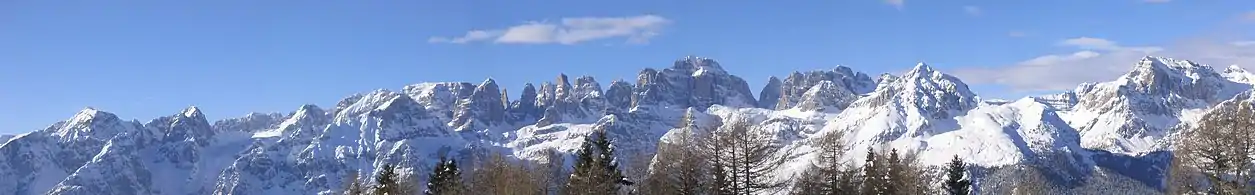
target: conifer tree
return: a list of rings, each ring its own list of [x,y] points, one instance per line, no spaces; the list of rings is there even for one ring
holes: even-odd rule
[[[408,185],[411,183],[405,181],[401,175],[397,173],[396,166],[390,164],[386,164],[380,167],[380,172],[376,179],[376,186],[372,189],[372,194],[377,195],[388,195],[411,194],[413,193],[413,186]]]
[[[944,184],[945,190],[949,195],[968,195],[970,191],[971,182],[964,178],[966,171],[966,166],[959,156],[955,155],[950,163],[947,164],[947,179]]]
[[[587,139],[577,154],[577,159],[574,171],[570,176],[566,189],[566,194],[617,194],[621,185],[631,185],[632,183],[626,180],[622,173],[618,168],[618,162],[616,162],[614,154],[614,148],[605,133],[604,129],[598,129],[591,135]]]
[[[899,194],[900,188],[906,186],[901,184],[906,184],[901,182],[906,175],[903,174],[905,169],[899,156],[899,154],[896,149],[891,149],[890,153],[885,161],[885,165],[886,165],[882,171],[885,180],[881,194]]]
[[[884,183],[884,177],[880,166],[884,166],[877,160],[875,151],[869,147],[867,153],[863,170],[863,185],[860,194],[882,194]]]
[[[465,189],[462,180],[461,172],[457,166],[455,161],[450,160],[443,156],[440,157],[440,162],[437,163],[430,176],[427,189],[423,194],[430,195],[458,195],[463,193]]]

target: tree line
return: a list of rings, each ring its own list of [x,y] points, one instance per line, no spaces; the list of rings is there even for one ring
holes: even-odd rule
[[[943,194],[966,195],[972,190],[965,163],[956,155],[951,163],[935,171],[945,172],[944,176],[934,178],[928,168],[918,163],[914,154],[900,152],[895,149],[880,151],[868,147],[865,161],[859,166],[842,161],[848,149],[841,140],[842,134],[833,134],[811,139],[817,147],[811,167],[801,175],[781,176],[778,171],[786,158],[775,156],[781,148],[769,132],[762,130],[747,118],[735,117],[712,127],[702,127],[696,123],[692,113],[688,113],[666,139],[659,143],[657,152],[647,163],[634,163],[645,167],[634,169],[621,167],[612,142],[604,129],[595,129],[574,156],[574,164],[568,169],[562,165],[563,158],[555,152],[545,155],[551,158],[538,163],[510,162],[497,153],[475,164],[466,178],[455,161],[442,157],[431,171],[426,184],[420,185],[399,175],[395,166],[383,165],[373,182],[358,181],[354,176],[343,192],[349,195],[369,194],[374,195],[415,194],[441,195],[484,194],[517,195],[600,195],[623,194],[666,195],[735,195],[768,194],[825,195],[863,194],[889,195],[908,194]],[[624,170],[641,170],[634,174],[625,174]],[[424,185],[426,190],[418,191]]]

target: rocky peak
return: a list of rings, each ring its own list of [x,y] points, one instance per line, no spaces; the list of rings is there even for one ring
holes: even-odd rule
[[[576,79],[574,83],[574,87],[572,96],[577,102],[582,99],[587,98],[600,97],[602,92],[600,85],[593,77],[589,76],[581,76]]]
[[[1155,94],[1166,94],[1176,92],[1188,92],[1183,94],[1193,99],[1200,99],[1215,95],[1206,92],[1212,89],[1221,87],[1221,76],[1210,67],[1201,65],[1187,60],[1176,60],[1169,58],[1148,56],[1141,59],[1129,73],[1121,77],[1131,89],[1142,93]]]
[[[632,84],[626,82],[621,80],[616,80],[611,83],[609,87],[605,93],[605,98],[609,106],[617,110],[626,110],[630,108],[632,104],[632,94],[633,88]]]
[[[216,134],[211,126],[207,121],[205,117],[197,107],[192,106],[173,116],[162,117],[149,122],[145,127],[151,128],[161,135],[159,140],[163,143],[189,142],[201,146],[208,145],[210,141]]]
[[[184,117],[191,118],[204,118],[204,116],[200,110],[200,109],[195,106],[191,106],[182,111]]]
[[[396,96],[391,99],[387,101],[375,109],[372,113],[378,116],[382,116],[397,113],[413,114],[426,115],[426,113],[423,106],[413,99],[407,96]]]
[[[976,95],[959,79],[950,75],[939,72],[924,63],[919,64],[899,78],[882,76],[882,83],[865,103],[874,106],[888,105],[892,102],[918,108],[922,114],[928,115],[934,118],[947,118],[976,107],[979,101]]]
[[[1071,111],[1078,102],[1077,92],[1062,92],[1064,93],[1053,94],[1041,96],[1030,97],[1035,101],[1056,110]]]
[[[760,92],[759,97],[758,107],[763,108],[775,108],[776,105],[781,97],[782,93],[782,84],[781,80],[774,76],[768,77],[768,82]]]
[[[802,97],[800,101],[795,108],[805,111],[820,111],[829,112],[838,111],[846,108],[853,102],[858,99],[858,96],[847,89],[839,86],[833,82],[825,80],[811,87]]]
[[[781,83],[779,99],[774,107],[776,109],[788,109],[796,107],[799,102],[803,99],[803,95],[814,86],[818,85],[824,81],[832,82],[837,87],[854,94],[863,94],[872,92],[875,88],[875,82],[870,77],[863,73],[854,71],[847,67],[839,66],[831,70],[823,70],[803,72],[794,72]]]
[[[243,117],[218,120],[213,123],[213,127],[216,132],[236,131],[239,132],[255,132],[267,130],[276,129],[281,122],[287,117],[283,114],[279,113],[262,113],[252,112]],[[322,115],[326,113],[318,113]]]
[[[543,109],[537,105],[538,93],[536,89],[532,83],[526,83],[522,91],[519,99],[510,103],[509,112],[519,119],[527,118],[534,119],[543,113]]]
[[[664,98],[664,91],[670,91],[668,87],[671,85],[657,70],[650,68],[646,68],[639,72],[637,78],[636,86],[633,93],[632,102],[632,107],[635,107],[643,105],[653,105],[663,103],[669,103]]]
[[[1238,83],[1255,84],[1255,74],[1251,73],[1244,69],[1236,65],[1231,65],[1224,70],[1223,74],[1225,78],[1231,81],[1238,82]]]
[[[565,101],[574,96],[572,90],[572,86],[568,79],[568,76],[564,74],[560,74],[556,79],[556,84],[554,89],[555,101]]]
[[[1091,84],[1083,84],[1076,89],[1077,103],[1074,109],[1082,114],[1069,118],[1069,123],[1076,124],[1076,128],[1082,135],[1082,143],[1086,148],[1101,149],[1113,152],[1145,152],[1155,149],[1157,143],[1184,121],[1180,120],[1183,111],[1210,107],[1239,93],[1251,88],[1251,84],[1239,82],[1216,71],[1211,67],[1186,60],[1179,60],[1163,57],[1147,56],[1139,60],[1128,73],[1114,81]]]
[[[902,75],[903,78],[926,78],[941,77],[943,74],[935,70],[929,65],[923,62],[920,62],[910,70]]]
[[[544,82],[539,89],[537,97],[535,104],[539,109],[543,109],[551,106],[559,99],[556,94],[556,90],[557,86],[550,82]]]
[[[307,143],[317,136],[321,130],[320,128],[330,123],[330,119],[326,115],[324,110],[317,106],[311,104],[307,104],[301,106],[298,110],[292,113],[288,118],[278,125],[277,129],[286,137],[282,138],[284,142],[297,141]]]
[[[395,97],[401,95],[401,94],[384,89],[378,89],[369,93],[361,94],[356,94],[347,98],[346,98],[338,103],[333,120],[338,121],[354,120],[360,116],[366,114]]]
[[[469,98],[460,101],[457,109],[454,113],[454,118],[450,125],[457,127],[462,127],[474,121],[483,125],[486,125],[504,122],[505,107],[502,103],[500,90],[494,79],[488,79],[476,87]]]
[[[377,117],[380,121],[380,129],[375,133],[377,139],[383,140],[394,141],[408,138],[421,137],[437,137],[448,136],[453,133],[445,129],[445,126],[429,114],[421,104],[407,96],[397,96],[382,105],[371,113],[372,116]],[[463,114],[460,109],[457,120],[466,120],[457,126],[462,126],[473,121],[495,122],[499,122],[502,118],[491,118],[494,116],[484,116],[473,119],[469,118],[474,116]],[[477,92],[484,91],[482,92],[497,91],[490,89],[493,87],[485,85],[495,85],[491,79],[481,85],[481,88],[477,88]],[[478,105],[487,106],[495,102],[490,102]]]
[[[103,141],[107,140],[117,134],[128,130],[129,129],[125,122],[112,113],[102,111],[88,107],[76,113],[71,119],[53,126],[45,130],[50,136],[56,137],[63,142],[87,139]]]
[[[744,80],[736,76],[726,74],[718,63],[711,59],[695,57],[687,57],[679,60],[670,68],[659,71],[652,69],[646,69],[640,72],[633,98],[633,106],[639,106],[646,105],[677,108],[694,107],[701,109],[717,104],[735,107],[756,107],[757,103]]]
[[[671,69],[684,71],[694,76],[702,74],[710,73],[717,74],[726,74],[726,71],[713,59],[706,58],[702,57],[692,56],[687,56],[681,59],[676,60]]]
[[[422,83],[404,86],[402,91],[416,101],[424,105],[427,110],[433,114],[447,120],[452,117],[452,113],[456,106],[458,101],[469,97],[476,87],[474,84],[465,82],[431,82],[429,83]]]

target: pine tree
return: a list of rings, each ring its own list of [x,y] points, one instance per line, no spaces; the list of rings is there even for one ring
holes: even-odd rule
[[[888,157],[885,161],[887,166],[883,170],[884,175],[886,181],[882,187],[883,191],[879,192],[882,194],[899,194],[900,188],[905,186],[902,182],[902,178],[904,178],[904,167],[901,162],[902,162],[896,149],[891,149]]]
[[[970,180],[964,179],[966,172],[966,166],[959,156],[955,155],[950,163],[947,164],[947,179],[944,184],[945,190],[949,195],[968,195],[971,184]]]
[[[423,193],[427,195],[455,195],[462,194],[465,189],[462,183],[462,178],[461,173],[457,166],[455,161],[446,159],[448,158],[442,156],[430,175],[427,191]]]
[[[372,194],[377,195],[390,195],[411,194],[411,190],[412,186],[409,186],[407,182],[403,181],[403,178],[396,171],[396,166],[388,164],[381,166],[379,175],[376,178],[376,185],[373,190]]]
[[[876,158],[877,157],[874,150],[869,146],[863,169],[863,185],[860,194],[866,194],[871,195],[878,194],[882,194],[883,190],[882,190],[884,183],[884,177],[880,167],[883,164],[879,164]]]
[[[605,133],[604,129],[599,129],[589,136],[577,154],[577,159],[574,170],[569,179],[566,188],[566,194],[617,194],[621,185],[630,185],[633,183],[626,180],[622,173],[618,168],[618,162],[616,162],[614,154],[614,148]]]

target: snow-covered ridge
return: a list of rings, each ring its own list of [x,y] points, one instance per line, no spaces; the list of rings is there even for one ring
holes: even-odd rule
[[[1203,111],[1250,89],[1252,74],[1233,66],[1221,72],[1203,64],[1150,56],[1136,62],[1129,73],[1110,82],[1079,85],[1076,90],[1059,94],[1002,101],[983,101],[959,79],[922,63],[901,74],[881,74],[876,78],[841,65],[831,70],[797,72],[780,79],[773,76],[756,98],[744,80],[734,75],[713,59],[689,56],[675,61],[667,69],[642,69],[635,82],[613,81],[605,89],[594,77],[580,76],[571,81],[564,73],[538,86],[529,84],[512,95],[494,81],[422,83],[404,86],[398,91],[380,89],[347,96],[333,106],[302,105],[289,114],[259,113],[208,123],[201,108],[193,107],[144,123],[125,121],[110,113],[89,108],[42,130],[0,140],[0,191],[22,194],[167,194],[181,192],[193,194],[331,194],[342,185],[344,177],[355,172],[368,181],[377,166],[387,163],[417,170],[429,169],[435,156],[444,155],[467,159],[495,152],[526,160],[543,160],[551,154],[571,154],[594,128],[607,130],[624,157],[655,152],[657,144],[678,130],[680,118],[692,117],[696,128],[710,130],[732,117],[746,117],[771,136],[781,148],[776,155],[789,163],[777,172],[781,179],[807,170],[814,138],[840,134],[851,146],[849,159],[858,162],[866,148],[893,148],[919,153],[926,164],[941,164],[955,154],[979,166],[990,167],[1050,163],[1052,173],[1073,178],[1086,177],[1123,159],[1165,150],[1172,127],[1189,124]]]

